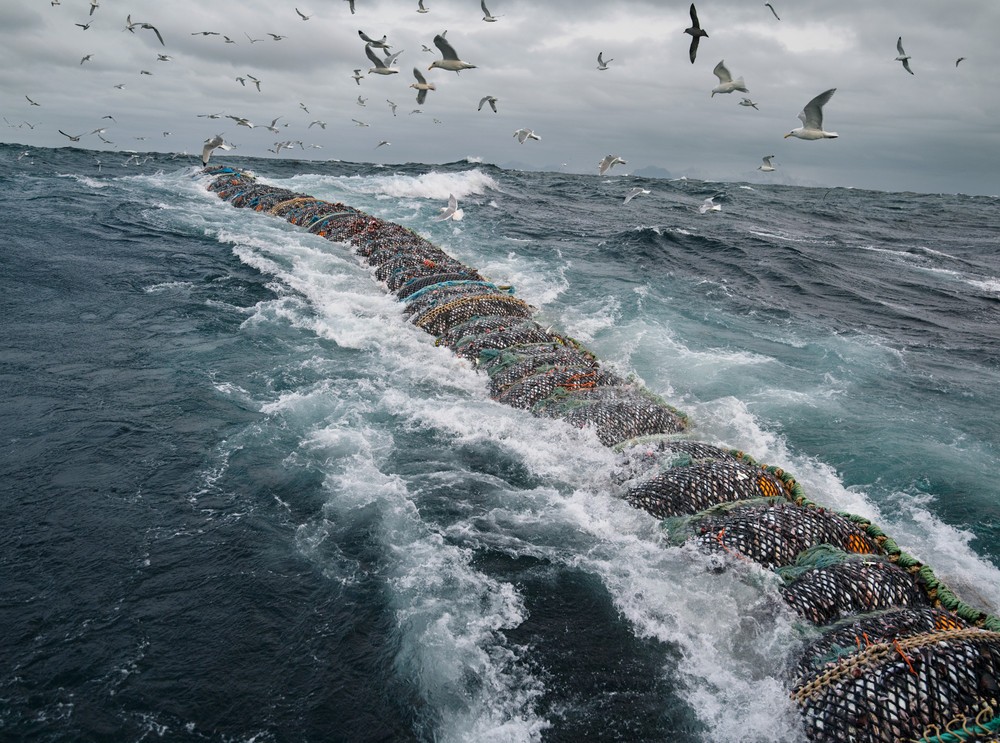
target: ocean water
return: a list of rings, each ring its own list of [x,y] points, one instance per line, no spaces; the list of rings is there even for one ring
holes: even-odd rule
[[[192,161],[156,154],[138,166],[78,149],[48,149],[0,146],[2,449],[0,455],[0,739],[43,741],[638,741],[798,741],[803,737],[784,673],[803,641],[803,629],[778,596],[774,575],[750,568],[716,571],[698,551],[666,545],[656,520],[609,495],[613,456],[592,434],[491,402],[484,376],[405,321],[397,304],[350,251],[273,217],[235,209],[208,192]],[[792,472],[817,503],[869,516],[973,606],[1000,613],[1000,202],[997,198],[515,172],[476,162],[397,166],[216,157],[271,183],[348,204],[414,229],[538,307],[538,319],[582,341],[613,369],[636,377],[690,416],[698,439],[733,447]],[[462,222],[431,222],[451,193],[466,213]],[[716,193],[722,211],[701,214],[697,206]],[[652,191],[623,206],[623,195],[636,184]]]

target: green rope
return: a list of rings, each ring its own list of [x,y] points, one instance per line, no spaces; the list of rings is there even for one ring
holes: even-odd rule
[[[1000,717],[995,717],[991,720],[982,724],[977,722],[970,725],[966,723],[961,731],[952,731],[937,733],[930,735],[926,735],[915,743],[963,743],[971,738],[1000,731]]]

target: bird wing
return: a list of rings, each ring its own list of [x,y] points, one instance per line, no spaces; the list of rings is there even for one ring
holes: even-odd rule
[[[487,101],[489,97],[483,97],[480,101],[477,110],[481,111],[481,110],[483,106]]]
[[[415,77],[419,84],[426,84],[426,79],[419,70],[416,66],[413,70],[414,77]]]
[[[904,56],[905,56],[905,52],[901,43],[901,35],[897,40],[897,42],[896,47],[899,55]]]
[[[392,64],[405,50],[401,50],[392,54],[388,54],[388,50],[386,50],[386,54],[384,63],[386,67],[390,67]]]
[[[727,67],[724,64],[724,60],[722,60],[714,67],[713,73],[717,76],[721,83],[725,83],[732,82],[731,74]]]
[[[481,8],[485,16],[490,16],[490,14],[485,4],[485,0],[481,0]]]
[[[459,57],[453,48],[444,37],[445,36],[439,34],[434,37],[433,42],[442,54],[445,60],[452,60],[459,61]]]
[[[491,97],[488,101],[490,106],[494,113],[498,112],[497,111],[496,104],[496,99]]]
[[[695,29],[699,29],[700,26],[696,10],[694,3],[692,3],[690,7],[690,14],[692,25]]]
[[[358,33],[361,39],[367,43],[374,43],[374,40],[369,37],[361,30],[359,30]]]
[[[602,56],[603,52],[599,52],[597,59],[598,63],[598,64],[603,66],[605,64]]]
[[[905,70],[911,74],[914,74],[912,70],[909,65],[909,61],[908,59],[904,59],[903,61],[902,59],[902,65]]]
[[[374,52],[370,44],[366,44],[365,49],[366,56],[370,59],[376,68],[383,68],[387,66],[377,56]]]
[[[699,38],[696,34],[692,39],[689,50],[689,57],[691,62],[694,64],[699,44]]]
[[[771,160],[774,156],[775,155],[770,155],[762,158],[764,164],[770,166],[771,164]]]
[[[822,109],[824,105],[828,102],[836,90],[835,88],[826,91],[818,95],[808,102],[799,116],[800,119],[807,128],[822,129],[823,114]]]

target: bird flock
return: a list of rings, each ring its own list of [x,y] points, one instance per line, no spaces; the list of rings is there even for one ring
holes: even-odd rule
[[[417,105],[409,115],[421,114],[441,82],[425,73],[453,72],[475,75],[478,65],[463,59],[444,29],[431,38],[432,47],[422,43],[420,52],[435,55],[424,71],[420,62],[412,67],[412,82],[407,83]],[[351,77],[357,86],[368,86],[373,77],[391,78],[400,73],[400,58],[406,50],[395,50],[383,28],[375,35],[358,28],[359,52],[364,54],[369,65],[354,67]],[[824,109],[837,89],[830,88],[811,97],[798,115],[802,124],[783,136],[809,141],[838,138],[839,134],[824,129]],[[708,34],[713,18],[704,26],[695,5],[691,2],[683,33],[690,36],[688,55],[691,65],[697,64],[698,55],[718,43]],[[711,69],[719,83],[709,91],[711,97],[739,92],[749,94],[750,90],[742,76],[734,76],[724,58]],[[287,115],[273,117],[269,125],[257,125],[246,115],[221,112],[197,116],[212,119],[227,119],[248,130],[258,129],[277,134],[294,125]],[[167,48],[167,42],[157,25],[144,20],[135,20],[127,13],[122,30],[134,35],[148,31],[160,47]],[[101,6],[99,0],[77,0],[88,13],[85,19],[72,25],[86,33],[95,23],[103,23],[108,10]],[[238,146],[219,133],[205,139],[201,160],[205,165],[215,149],[234,149]],[[56,130],[74,144],[88,137],[97,135],[104,144],[119,146],[106,136],[109,127],[98,127],[80,134],[72,134],[62,128]],[[230,78],[249,91],[262,93],[267,83],[252,72],[244,71]],[[308,145],[301,139],[286,138],[275,141],[268,151],[278,155],[284,150],[319,148],[316,144]],[[270,31],[255,37],[244,30],[243,35],[249,44],[286,42],[290,34]],[[480,90],[473,100],[478,102],[477,111],[500,112],[498,97]],[[224,44],[243,43],[220,31],[199,29],[186,32],[192,37],[217,38]],[[316,14],[309,8],[292,7],[288,23],[315,23]],[[613,58],[604,48],[596,51],[596,71],[614,75]],[[542,137],[531,128],[521,125],[512,132],[518,144],[541,141]],[[897,60],[908,75],[915,75],[910,56],[904,51],[903,40],[900,35],[896,41]],[[598,174],[608,175],[614,166],[627,163],[621,156],[609,154],[598,162]],[[505,16],[491,11],[484,0],[479,2],[482,23],[499,24]],[[432,13],[431,0],[418,0],[412,10],[421,15]],[[100,55],[100,49],[79,58],[78,67],[91,66]],[[783,20],[771,2],[765,2],[764,10],[775,24]],[[759,171],[769,173],[776,171],[773,154],[765,157]],[[176,54],[157,52],[153,62],[167,64],[174,61]],[[363,0],[344,0],[351,16],[364,6]],[[305,130],[326,129],[327,121],[312,117]],[[758,102],[742,96],[739,106],[759,110]],[[41,107],[41,103],[26,92],[24,97],[29,107]],[[369,122],[360,118],[350,118],[353,124],[361,128],[370,127]],[[393,118],[397,116],[397,104],[386,97]],[[390,145],[389,139],[378,138],[375,149]],[[366,108],[368,98],[358,95],[356,104]],[[26,121],[16,125],[4,117],[10,126],[37,126]],[[68,0],[50,0],[52,7],[60,6]],[[141,69],[137,74],[152,76],[150,69]],[[127,82],[114,85],[117,90],[125,90]],[[299,102],[300,109],[308,114],[306,103]],[[959,57],[955,63],[956,68],[966,57]],[[162,137],[170,136],[170,131],[162,131]],[[441,119],[433,117],[434,123],[442,123]],[[623,202],[628,203],[639,191]],[[146,137],[133,137],[140,142]],[[678,31],[682,24],[678,16]]]

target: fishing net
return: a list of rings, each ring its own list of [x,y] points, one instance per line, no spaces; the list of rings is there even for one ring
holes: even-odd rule
[[[669,468],[626,490],[624,496],[625,500],[661,519],[697,513],[722,503],[779,496],[783,491],[782,483],[773,474],[729,457],[722,459],[697,460]]]
[[[650,393],[634,385],[575,390],[549,396],[534,406],[531,411],[538,416],[561,419],[572,425],[582,428],[592,427],[603,445],[612,446],[624,440],[646,435],[662,433],[677,433],[685,429],[686,419],[675,410],[661,401],[654,399]]]
[[[686,417],[645,389],[602,368],[593,354],[571,338],[553,333],[531,319],[532,308],[408,228],[373,217],[354,208],[257,182],[253,175],[214,165],[203,172],[216,175],[207,188],[237,207],[266,212],[330,240],[346,243],[404,303],[403,315],[488,374],[493,399],[581,427],[592,427],[603,444],[619,448],[611,482],[623,499],[663,520],[672,538],[688,540],[774,568],[785,582],[780,592],[791,607],[814,625],[826,626],[821,635],[806,645],[791,673],[793,698],[800,704],[808,738],[814,741],[953,743],[999,740],[1000,619],[963,603],[924,566],[864,518],[830,512],[809,501],[798,483],[780,468],[759,465],[745,454],[684,438]]]
[[[821,546],[804,551],[793,566],[778,569],[778,573],[789,583],[781,589],[785,601],[803,617],[818,625],[827,624],[844,616],[897,607],[918,607],[930,605],[929,598],[912,574],[884,559],[874,556],[856,556],[831,547]]]
[[[769,568],[794,564],[800,553],[810,548],[826,544],[854,553],[881,554],[881,548],[865,531],[844,517],[825,509],[804,507],[779,498],[720,506],[684,520],[684,530],[702,545],[708,549],[751,560]]]

